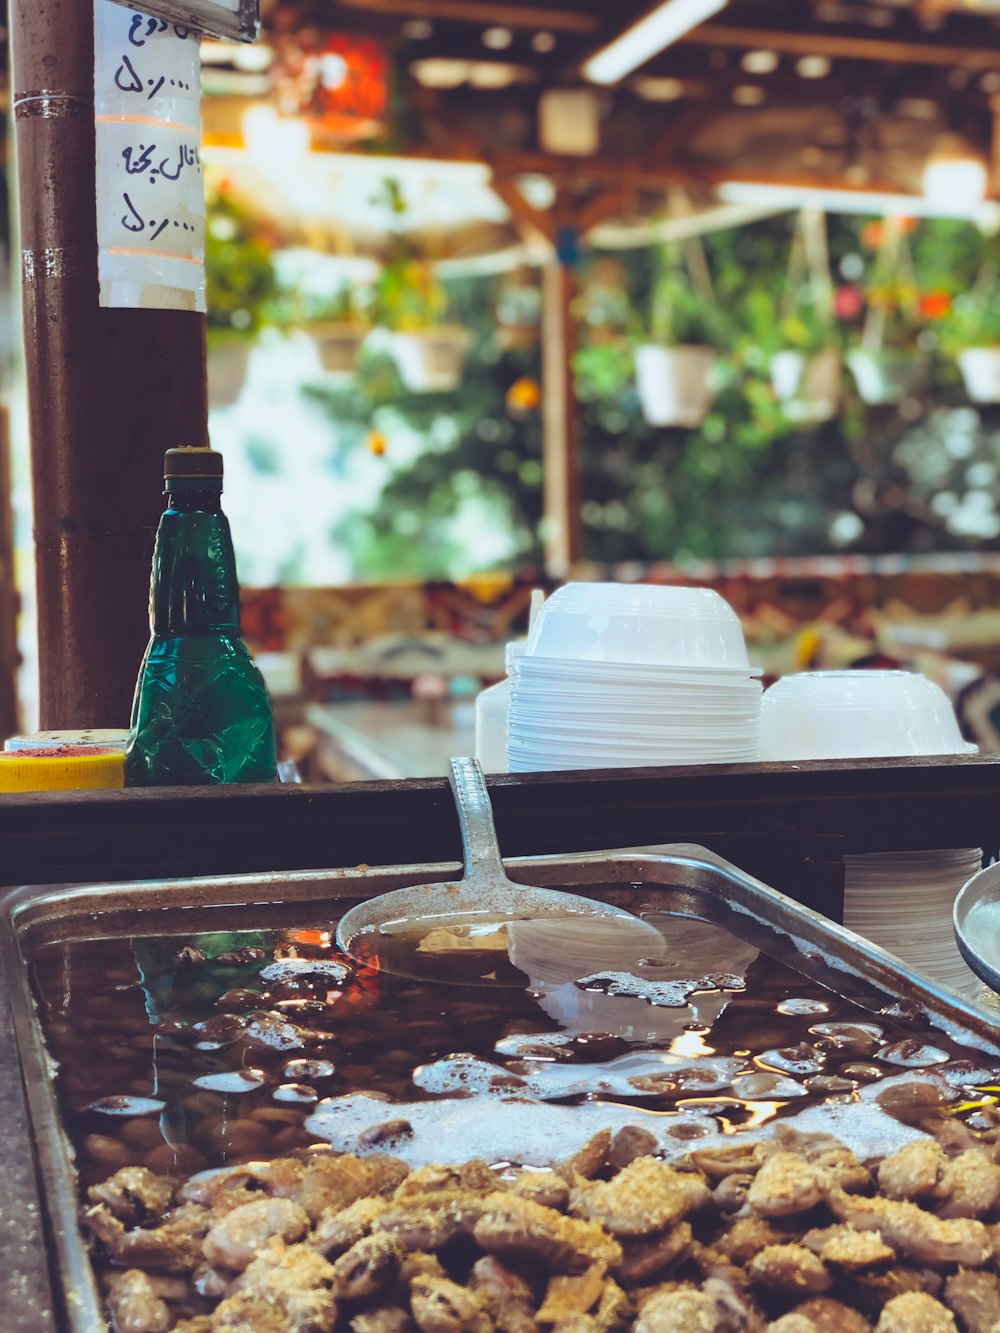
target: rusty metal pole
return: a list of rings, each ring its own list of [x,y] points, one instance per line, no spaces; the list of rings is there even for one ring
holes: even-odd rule
[[[30,422],[37,577],[41,726],[47,728],[126,726],[138,667],[148,634],[147,609],[152,541],[160,509],[162,454],[167,447],[208,442],[204,315],[181,311],[100,308],[98,301],[95,175],[94,78],[93,0],[14,0],[12,7],[12,57],[22,257],[24,335]]]

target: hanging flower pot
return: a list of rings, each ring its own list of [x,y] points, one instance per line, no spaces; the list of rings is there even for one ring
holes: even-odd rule
[[[454,326],[428,329],[412,332],[398,332],[393,335],[392,348],[395,361],[405,387],[412,393],[448,392],[457,389],[461,382],[464,365],[464,359],[470,336],[465,329]]]
[[[836,414],[840,393],[843,365],[840,350],[831,346],[809,356],[800,351],[786,350],[773,355],[770,365],[771,382],[776,398],[784,404],[787,417],[801,421],[822,421],[831,419]]]
[[[976,403],[1000,403],[1000,346],[967,347],[959,352],[956,359],[969,397]]]
[[[329,322],[311,326],[308,331],[316,347],[323,369],[330,374],[341,375],[352,375],[356,368],[358,355],[368,333],[366,325],[346,322]]]
[[[797,396],[804,375],[807,359],[803,352],[792,350],[785,350],[772,355],[769,367],[771,382],[775,397],[783,403]]]
[[[245,381],[252,344],[252,340],[245,338],[228,338],[212,347],[208,354],[206,365],[209,409],[225,408],[235,404],[242,391]]]
[[[717,359],[716,351],[709,346],[689,345],[666,347],[655,344],[646,344],[636,348],[635,357],[637,387],[643,415],[648,424],[655,426],[681,426],[693,428],[701,425],[709,411],[713,395],[711,375]]]
[[[872,406],[898,403],[913,393],[918,384],[924,369],[924,359],[920,352],[914,349],[883,348],[879,350],[855,348],[847,352],[847,361],[862,401]]]

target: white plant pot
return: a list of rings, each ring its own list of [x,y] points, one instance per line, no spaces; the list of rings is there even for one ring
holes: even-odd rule
[[[392,345],[393,355],[405,388],[415,393],[445,392],[457,389],[461,382],[469,336],[465,329],[453,327],[423,330],[419,332],[394,334]]]
[[[636,348],[635,357],[637,388],[644,417],[649,425],[696,427],[702,424],[710,408],[713,394],[710,376],[718,358],[715,350],[707,346],[687,345],[666,348],[652,343]]]
[[[843,366],[840,351],[835,348],[827,348],[808,357],[804,353],[788,350],[775,354],[770,363],[771,379],[776,398],[785,404],[786,415],[795,420],[814,422],[828,420],[834,416],[837,410],[840,394]]]
[[[221,343],[208,353],[206,365],[209,409],[225,408],[235,404],[239,397],[245,381],[252,344],[248,339],[235,339]]]
[[[328,374],[349,375],[355,371],[358,355],[368,332],[366,327],[348,323],[330,323],[312,326],[308,332],[316,347],[323,368]]]
[[[776,398],[780,401],[784,402],[794,398],[798,394],[806,366],[806,357],[804,353],[793,350],[785,350],[772,355],[769,368],[772,387]]]
[[[975,347],[963,349],[957,356],[957,362],[969,397],[976,403],[1000,403],[1000,347]]]
[[[898,403],[913,392],[923,371],[924,361],[920,353],[907,350],[885,349],[875,352],[856,347],[847,353],[847,361],[862,401],[871,406]]]

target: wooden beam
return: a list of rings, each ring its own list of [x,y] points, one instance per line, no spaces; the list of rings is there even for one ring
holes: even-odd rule
[[[590,232],[601,224],[610,220],[620,220],[627,208],[634,204],[637,191],[633,188],[603,190],[594,196],[579,208],[576,213],[576,224],[582,238]]]
[[[819,30],[809,33],[707,23],[693,30],[679,40],[687,44],[744,49],[767,49],[786,54],[862,60],[893,64],[932,65],[969,70],[1000,70],[1000,49],[985,44],[981,47],[946,46],[936,43],[861,36]]]
[[[585,35],[597,33],[602,25],[594,16],[566,9],[487,2],[487,0],[339,0],[340,7],[430,20],[437,19],[533,30],[548,30]]]
[[[575,286],[574,270],[556,259],[542,271],[543,498],[545,563],[547,574],[562,579],[569,575],[581,554],[580,492],[580,466],[574,389],[571,361],[574,348],[573,325],[571,309]]]
[[[513,223],[523,241],[530,245],[544,244],[554,248],[556,235],[555,223],[551,214],[536,208],[525,198],[515,181],[496,173],[490,183],[492,189],[510,211]]]

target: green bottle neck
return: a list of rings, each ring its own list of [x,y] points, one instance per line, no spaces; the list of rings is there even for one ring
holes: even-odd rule
[[[172,481],[167,494],[167,507],[159,524],[153,558],[150,603],[151,627],[154,635],[165,636],[198,633],[239,634],[239,595],[233,546],[228,521],[221,509],[221,485],[207,480],[190,489]]]

